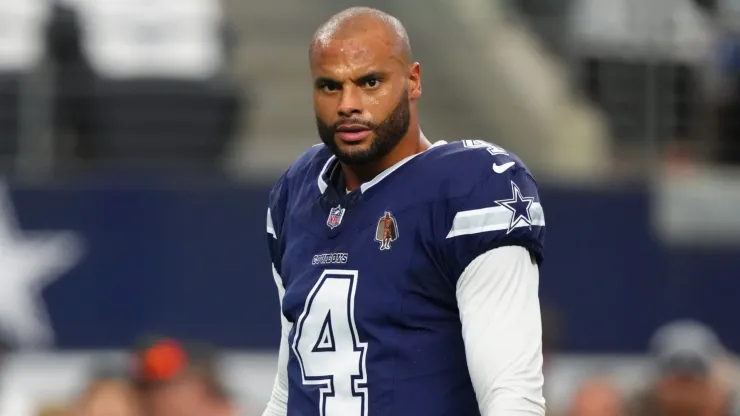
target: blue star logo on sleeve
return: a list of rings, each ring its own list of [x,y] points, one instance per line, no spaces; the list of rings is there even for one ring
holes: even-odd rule
[[[499,205],[509,210],[512,214],[507,232],[508,235],[515,227],[524,226],[532,227],[532,222],[530,209],[534,201],[534,197],[524,197],[521,192],[518,186],[513,181],[511,182],[512,192],[512,199],[500,200],[494,201]]]

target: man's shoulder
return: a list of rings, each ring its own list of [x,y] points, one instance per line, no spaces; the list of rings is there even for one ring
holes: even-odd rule
[[[489,188],[492,193],[509,193],[512,177],[532,177],[527,167],[516,155],[497,145],[481,140],[463,140],[455,142],[437,142],[424,156],[422,166],[425,177],[440,199],[451,199],[465,197],[485,183],[484,187]]]
[[[322,144],[317,144],[308,149],[295,160],[282,174],[272,187],[270,200],[273,201],[286,198],[288,193],[304,189],[318,186],[319,178],[323,170],[332,158],[332,154],[328,148]]]
[[[526,248],[541,261],[544,238],[544,213],[540,201],[536,182],[527,168],[518,157],[504,149],[491,143],[470,140],[434,146],[425,157],[426,170],[431,178],[426,186],[430,195],[436,194],[436,202],[433,206],[436,241],[448,249],[448,262],[455,270],[450,274],[457,277],[471,261],[481,254],[491,249],[503,246],[521,246]]]
[[[294,182],[298,179],[308,181],[312,180],[315,182],[321,174],[323,170],[333,157],[331,151],[323,144],[318,144],[309,148],[294,161],[285,172],[286,178]]]

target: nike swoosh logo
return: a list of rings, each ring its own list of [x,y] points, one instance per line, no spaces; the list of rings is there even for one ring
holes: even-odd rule
[[[515,165],[515,162],[508,162],[501,165],[494,163],[492,167],[494,172],[501,174],[508,170],[510,168]]]

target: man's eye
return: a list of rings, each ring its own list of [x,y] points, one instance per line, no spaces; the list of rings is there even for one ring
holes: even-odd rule
[[[333,83],[324,83],[319,86],[319,89],[325,92],[334,92],[340,89],[338,85]]]
[[[379,80],[375,79],[369,79],[364,82],[364,86],[370,88],[374,88],[378,86],[379,84]]]

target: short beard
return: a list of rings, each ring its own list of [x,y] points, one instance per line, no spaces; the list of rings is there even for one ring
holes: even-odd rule
[[[316,121],[319,135],[322,141],[341,162],[348,165],[361,165],[377,161],[391,152],[405,136],[409,128],[410,122],[410,105],[407,92],[403,93],[397,105],[386,119],[378,124],[370,123],[353,119],[343,119],[330,126],[325,123],[316,115]],[[342,124],[360,124],[370,129],[376,135],[368,149],[344,151],[339,148],[335,139],[337,128]]]

